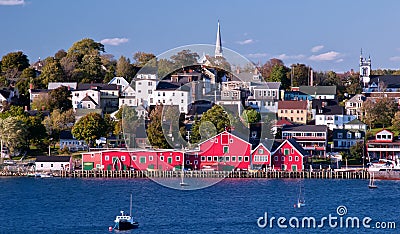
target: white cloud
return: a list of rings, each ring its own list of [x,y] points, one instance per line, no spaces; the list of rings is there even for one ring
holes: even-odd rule
[[[315,53],[319,51],[325,47],[322,45],[318,45],[316,46],[315,46],[311,48],[311,52]]]
[[[344,61],[345,60],[341,58],[339,59],[338,59],[334,62],[339,63]]]
[[[400,56],[392,56],[394,57],[390,57],[389,60],[391,61],[395,61],[396,62],[400,61]]]
[[[23,5],[25,4],[25,1],[23,0],[0,0],[0,5],[8,6]]]
[[[267,57],[268,54],[266,53],[255,53],[251,54],[248,54],[247,57],[252,58],[260,58]]]
[[[117,46],[121,44],[126,43],[130,40],[126,38],[107,38],[109,39],[104,39],[100,41],[103,45],[108,45]]]
[[[253,39],[247,39],[243,41],[238,41],[237,43],[241,45],[251,44],[255,42]]]
[[[338,52],[332,51],[324,53],[317,55],[313,55],[309,57],[310,60],[317,61],[329,61],[336,60],[342,55]]]
[[[297,55],[289,55],[285,54],[281,54],[277,56],[275,56],[275,57],[281,60],[294,59],[301,59],[305,57],[305,56],[301,54]]]

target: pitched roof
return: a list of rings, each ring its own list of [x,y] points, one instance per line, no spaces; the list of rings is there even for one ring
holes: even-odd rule
[[[307,156],[308,154],[308,153],[300,144],[299,145],[295,139],[292,138],[287,140],[292,146],[296,148],[296,150],[304,156]]]
[[[70,139],[68,140],[72,139],[75,139],[73,136],[71,131],[69,130],[64,130],[60,132],[60,139]]]
[[[374,83],[378,85],[379,85],[380,82],[383,82],[386,86],[388,88],[400,88],[400,75],[371,75],[370,78],[370,84]]]
[[[77,87],[77,82],[49,82],[48,85],[48,90],[51,90],[61,87],[61,86],[68,87],[72,90],[75,90]]]
[[[98,104],[89,96],[85,96],[81,101],[81,102],[85,101],[89,101],[93,103],[97,106]]]
[[[109,90],[114,90],[118,91],[118,86],[116,84],[112,84],[94,83],[82,83],[77,85],[77,90],[87,90],[92,89]]]
[[[37,156],[36,158],[36,162],[69,162],[71,157],[69,156]]]
[[[254,89],[266,88],[271,89],[279,89],[281,85],[281,82],[271,82],[257,83],[251,82],[249,85],[254,87]]]
[[[303,100],[299,101],[293,101],[289,100],[287,101],[279,101],[278,104],[278,109],[300,109],[304,110],[307,109],[307,101]]]
[[[344,124],[346,125],[366,125],[366,124],[358,119],[353,119],[353,120],[347,123]]]
[[[336,86],[300,86],[298,90],[302,92],[311,95],[336,95]]]

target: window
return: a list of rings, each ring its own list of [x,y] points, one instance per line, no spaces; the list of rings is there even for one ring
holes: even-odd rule
[[[292,161],[292,156],[289,156],[289,161]]]
[[[180,156],[176,156],[176,161],[180,161]]]
[[[245,162],[248,162],[249,160],[249,156],[245,156],[244,159]]]
[[[43,167],[43,165],[42,163],[40,167]]]
[[[91,107],[90,103],[88,103],[87,108],[90,109]]]
[[[281,161],[285,161],[285,157],[283,156],[281,156]]]
[[[146,157],[145,156],[141,156],[140,158],[140,162],[141,164],[145,164],[146,162]]]
[[[295,156],[295,161],[299,161],[299,157],[297,156]]]
[[[274,159],[274,161],[278,161],[278,156],[275,156]]]
[[[197,165],[198,165],[198,160],[194,160],[194,164]]]
[[[164,156],[160,156],[160,161],[164,161]]]
[[[153,161],[153,156],[149,156],[149,161]]]
[[[172,157],[168,157],[167,159],[167,163],[172,164]]]
[[[232,156],[231,158],[231,162],[235,162],[236,160],[236,156]]]
[[[201,156],[201,161],[206,161],[206,157],[205,156]]]
[[[109,160],[109,156],[105,156],[105,161],[108,161]]]
[[[284,155],[289,155],[289,149],[284,149]]]
[[[148,94],[152,94],[152,90],[148,90]]]
[[[223,153],[229,153],[229,147],[228,146],[224,146],[223,149]]]
[[[243,161],[243,157],[242,156],[238,156],[238,161],[241,162]]]
[[[217,162],[218,160],[218,156],[214,156],[213,159],[214,162]]]
[[[264,152],[264,150],[263,149],[259,149],[258,152],[259,154],[263,154]]]
[[[208,156],[207,159],[207,161],[212,161],[212,157],[210,156]]]
[[[132,161],[136,161],[136,156],[132,156]]]
[[[231,138],[230,141],[230,143],[233,143],[233,138]]]
[[[121,161],[125,161],[125,156],[121,156]]]
[[[215,141],[215,143],[218,143],[218,138],[216,138]]]
[[[53,167],[53,164],[51,164],[50,167]]]
[[[229,162],[230,161],[230,157],[228,156],[225,157],[225,162]]]

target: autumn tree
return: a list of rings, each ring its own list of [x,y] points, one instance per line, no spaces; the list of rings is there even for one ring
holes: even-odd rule
[[[11,155],[12,154],[16,153],[19,149],[26,147],[26,141],[28,133],[27,129],[27,124],[18,117],[10,116],[6,117],[8,118],[0,118],[0,136],[2,143],[2,147],[7,146],[10,151]]]
[[[60,134],[60,132],[64,130],[71,130],[73,126],[75,121],[75,117],[74,113],[72,109],[62,112],[58,109],[54,109],[49,116],[46,116],[42,122],[46,129],[47,134],[51,136],[53,139],[57,139],[58,141]]]
[[[146,65],[147,66],[153,66],[155,67],[156,56],[154,54],[150,53],[140,52],[136,52],[133,56],[133,58],[135,62],[135,66],[142,67]],[[151,62],[151,63],[148,62],[152,61]]]
[[[31,145],[35,146],[42,149],[45,149],[44,141],[47,139],[48,135],[45,127],[42,122],[42,117],[41,115],[38,115],[34,116],[29,116],[27,119],[27,129],[28,133],[27,135],[27,139]]]
[[[273,69],[275,68],[273,67],[283,67],[285,66],[282,60],[275,58],[273,58],[269,60],[259,68],[260,71],[263,78],[267,81],[271,81],[270,77]]]
[[[93,142],[101,137],[103,137],[107,135],[109,127],[100,114],[94,113],[90,113],[80,119],[79,120],[73,127],[72,129],[72,133],[76,139],[80,140],[84,140],[88,145],[90,147],[92,146]]]
[[[392,124],[393,130],[398,131],[400,131],[400,111],[397,111],[394,116],[391,122]]]

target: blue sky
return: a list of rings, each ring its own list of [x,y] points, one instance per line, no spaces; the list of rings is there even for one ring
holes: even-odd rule
[[[248,1],[217,1],[213,0],[191,1],[174,1],[90,0],[79,1],[65,0],[0,0],[0,57],[12,51],[22,50],[27,55],[31,63],[42,57],[52,56],[60,49],[67,49],[75,42],[85,38],[91,38],[104,44],[107,53],[114,54],[116,59],[123,55],[132,59],[132,55],[138,51],[150,52],[157,55],[176,47],[191,44],[214,44],[216,38],[217,20],[220,19],[223,46],[235,51],[255,62],[263,63],[273,57],[282,59],[287,66],[293,63],[304,63],[320,71],[332,70],[338,72],[357,69],[361,47],[365,56],[371,55],[373,69],[381,68],[400,69],[400,32],[398,28],[400,21],[398,14],[400,7],[400,1],[392,0],[377,1],[367,0],[339,0],[331,1],[309,0],[298,1],[294,0]]]

